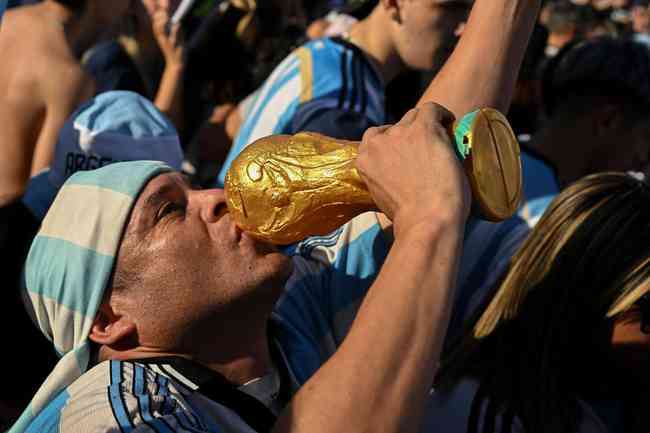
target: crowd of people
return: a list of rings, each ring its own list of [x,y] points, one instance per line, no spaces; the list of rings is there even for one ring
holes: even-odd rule
[[[650,430],[650,233],[650,24],[650,0],[79,0],[0,0],[0,244],[4,266],[4,363],[0,401],[0,429],[12,432],[106,433],[111,432],[279,432],[638,433]],[[259,137],[305,131],[360,142],[356,166],[378,209],[357,216],[332,233],[279,248],[241,232],[227,212],[224,179],[232,160]],[[468,179],[454,152],[448,131],[455,119],[484,106],[506,113],[521,145],[522,201],[517,213],[503,222],[486,222],[475,213]]]

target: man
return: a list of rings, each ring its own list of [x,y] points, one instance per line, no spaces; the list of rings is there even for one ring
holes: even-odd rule
[[[650,2],[647,0],[634,0],[631,12],[632,24],[632,29],[635,33],[643,38],[647,39],[650,31],[650,15],[649,10]]]
[[[50,164],[57,135],[66,118],[72,113],[78,104],[91,96],[94,88],[92,81],[82,70],[79,61],[81,54],[127,10],[130,0],[111,2],[96,0],[46,0],[38,4],[10,9],[5,15],[0,36],[0,51],[5,59],[0,67],[0,122],[3,126],[0,135],[3,157],[0,163],[0,206],[5,206],[21,195],[29,177]]]
[[[176,170],[180,170],[183,159],[179,138],[174,127],[150,101],[134,93],[128,92],[105,92],[83,104],[65,123],[59,134],[52,166],[30,180],[24,196],[7,207],[0,217],[0,226],[6,228],[7,233],[0,241],[0,256],[5,257],[3,268],[3,303],[5,310],[0,324],[3,328],[16,330],[4,336],[7,343],[29,347],[32,353],[38,353],[37,357],[6,359],[1,381],[5,385],[0,391],[0,401],[17,410],[16,418],[29,401],[56,361],[50,345],[31,324],[20,299],[21,276],[29,248],[40,225],[56,194],[67,178],[77,171],[94,169],[115,162],[131,160],[161,160]],[[30,371],[29,377],[17,377],[14,372],[21,369]]]
[[[194,191],[181,176],[159,162],[120,163],[73,175],[59,192],[30,251],[26,270],[27,294],[35,322],[50,338],[63,357],[12,432],[29,431],[91,432],[126,431],[263,431],[296,432],[364,431],[417,432],[436,367],[449,313],[464,226],[470,205],[468,185],[445,132],[454,116],[439,106],[428,104],[411,111],[395,127],[370,129],[364,136],[357,165],[377,204],[393,222],[395,240],[346,337],[334,354],[316,343],[320,337],[314,325],[329,314],[328,294],[336,294],[336,280],[320,279],[314,270],[323,267],[317,260],[283,256],[276,249],[239,231],[225,209],[223,190]],[[282,304],[307,305],[312,310],[303,310],[302,322],[295,316],[285,321]],[[304,371],[295,359],[320,358],[317,372]],[[309,374],[303,387],[301,375]],[[389,168],[395,176],[383,175]]]
[[[335,137],[359,140],[366,128],[387,123],[384,98],[385,86],[401,72],[409,68],[426,70],[442,64],[453,48],[456,38],[454,31],[467,15],[473,0],[419,0],[415,1],[381,0],[368,17],[357,24],[341,38],[326,38],[307,43],[290,55],[279,65],[256,93],[255,101],[239,129],[224,165],[218,176],[217,184],[222,186],[228,166],[244,147],[259,138],[274,133],[294,133],[304,130],[318,132]]]
[[[531,226],[535,225],[552,199],[562,188],[586,175],[604,171],[645,171],[650,161],[650,146],[648,142],[650,135],[650,53],[644,44],[632,41],[603,38],[576,44],[562,51],[547,67],[544,73],[542,94],[546,120],[542,127],[529,143],[525,143],[522,159],[524,202],[519,214]]]

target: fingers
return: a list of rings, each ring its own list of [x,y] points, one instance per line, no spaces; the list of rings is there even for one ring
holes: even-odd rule
[[[175,24],[173,24],[171,28],[169,38],[170,36],[170,41],[174,47],[178,46],[179,42],[182,38],[182,28],[179,22]]]
[[[455,117],[451,112],[442,106],[434,103],[427,103],[415,108],[409,110],[396,125],[386,125],[370,128],[364,133],[362,141],[366,142],[379,134],[396,135],[402,134],[404,129],[411,127],[417,123],[421,123],[426,129],[445,132],[453,124]]]
[[[412,124],[416,119],[418,115],[419,110],[418,108],[414,108],[410,110],[409,110],[396,125],[397,126],[402,126],[406,127]]]
[[[425,103],[419,107],[417,119],[429,124],[437,123],[445,127],[451,126],[455,119],[454,114],[441,105],[433,103]]]
[[[153,28],[156,35],[158,36],[166,34],[166,27],[169,20],[169,16],[166,10],[157,6],[152,18],[153,20]]]

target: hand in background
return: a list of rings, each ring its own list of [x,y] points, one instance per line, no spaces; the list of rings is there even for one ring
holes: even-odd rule
[[[256,0],[230,0],[230,4],[238,9],[239,9],[246,12],[251,12],[255,10],[256,8]]]
[[[168,8],[162,7],[159,3],[152,17],[153,23],[153,32],[167,65],[175,65],[180,66],[184,64],[185,42],[180,23],[170,25],[170,16]]]

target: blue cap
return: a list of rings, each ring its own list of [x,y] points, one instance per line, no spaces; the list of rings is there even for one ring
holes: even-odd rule
[[[59,135],[51,167],[32,178],[27,187],[23,201],[36,217],[42,220],[58,191],[68,177],[77,171],[92,170],[116,162],[124,161],[147,160],[163,161],[175,170],[180,170],[183,159],[183,153],[177,131],[169,120],[147,99],[133,92],[119,91],[110,91],[98,95],[80,106],[65,123]]]

